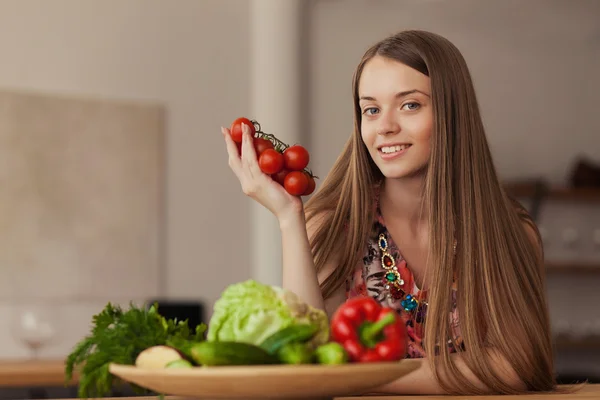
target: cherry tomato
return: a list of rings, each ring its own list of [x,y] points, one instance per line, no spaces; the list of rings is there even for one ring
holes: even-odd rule
[[[266,149],[259,157],[258,161],[260,169],[266,174],[270,175],[278,173],[283,167],[284,163],[284,159],[282,154],[273,149]]]
[[[308,183],[307,188],[303,194],[303,196],[307,196],[313,193],[316,187],[316,183],[313,177],[308,174],[309,173],[304,172],[307,177],[308,181]]]
[[[262,152],[267,149],[273,149],[274,147],[273,143],[270,141],[266,139],[260,138],[255,137],[253,140],[256,156],[259,157]],[[242,143],[236,143],[238,150],[238,152],[241,157],[242,151]]]
[[[269,140],[262,138],[254,138],[254,147],[256,152],[257,158],[261,154],[267,149],[273,149],[274,147],[273,143]]]
[[[293,145],[285,150],[283,153],[285,162],[285,167],[293,171],[302,171],[308,165],[309,161],[309,154],[307,150],[303,147],[299,145]]]
[[[272,179],[277,182],[281,185],[284,186],[284,182],[285,178],[290,171],[285,168],[284,168],[277,172],[277,173],[272,175]]]
[[[306,190],[308,186],[308,180],[307,176],[304,172],[298,171],[291,171],[286,177],[284,181],[284,186],[287,192],[293,195],[297,196],[301,196]]]
[[[251,136],[254,136],[255,132],[255,128],[253,124],[249,119],[244,117],[240,117],[235,120],[232,124],[230,128],[231,137],[234,142],[238,143],[242,143],[242,123],[243,123],[249,126]]]

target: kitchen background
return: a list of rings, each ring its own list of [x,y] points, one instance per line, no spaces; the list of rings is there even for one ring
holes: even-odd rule
[[[600,123],[597,110],[600,98],[600,2],[593,0],[376,0],[177,0],[0,0],[0,322],[0,360],[26,359],[32,354],[23,341],[26,332],[15,321],[39,307],[55,331],[50,341],[39,349],[39,358],[60,359],[88,332],[90,320],[108,301],[125,305],[153,300],[202,303],[205,321],[224,286],[252,277],[271,284],[280,283],[279,236],[274,218],[245,197],[229,167],[220,128],[239,116],[250,116],[286,142],[301,142],[310,150],[312,169],[320,176],[326,175],[352,128],[351,77],[356,64],[368,46],[386,35],[412,27],[444,34],[460,48],[471,68],[498,171],[511,189],[535,214],[544,236],[553,329],[557,338],[558,372],[565,377],[600,379],[600,294],[600,190],[572,190],[573,178],[600,166]],[[587,182],[598,182],[597,173],[590,172]],[[516,186],[514,182],[541,182]]]

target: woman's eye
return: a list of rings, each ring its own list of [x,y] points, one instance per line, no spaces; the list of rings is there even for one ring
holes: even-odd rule
[[[363,112],[363,114],[370,115],[374,115],[372,114],[378,112],[378,109],[374,107],[368,107],[370,108],[366,108]]]
[[[404,104],[402,108],[405,109],[407,109],[411,111],[413,110],[417,110],[420,106],[420,104],[415,102],[410,102],[412,103],[408,103]]]

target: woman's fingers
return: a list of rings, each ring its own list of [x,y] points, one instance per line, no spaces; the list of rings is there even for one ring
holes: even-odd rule
[[[224,136],[226,144],[226,148],[228,153],[228,161],[230,167],[238,178],[241,179],[242,163],[240,157],[238,153],[238,149],[236,144],[231,137],[230,133],[227,129],[222,127],[221,130]]]
[[[238,150],[238,144],[234,142],[229,131],[225,128],[222,128],[222,132],[225,138],[227,150],[229,157],[229,165],[238,179],[245,194],[251,197],[256,196],[261,190],[261,172],[257,160],[256,153],[254,148],[253,139],[247,126],[243,123],[242,128],[242,141],[241,150],[242,156],[240,157]]]
[[[242,154],[241,159],[243,168],[247,170],[254,179],[258,179],[262,174],[258,162],[256,152],[254,146],[254,139],[250,133],[249,127],[245,124],[242,124]]]

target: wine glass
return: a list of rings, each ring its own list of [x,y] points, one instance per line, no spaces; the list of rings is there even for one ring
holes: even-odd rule
[[[57,314],[56,305],[41,301],[28,301],[13,306],[12,331],[14,338],[28,346],[32,360],[38,359],[41,348],[47,345],[57,338],[57,332],[59,325]]]

